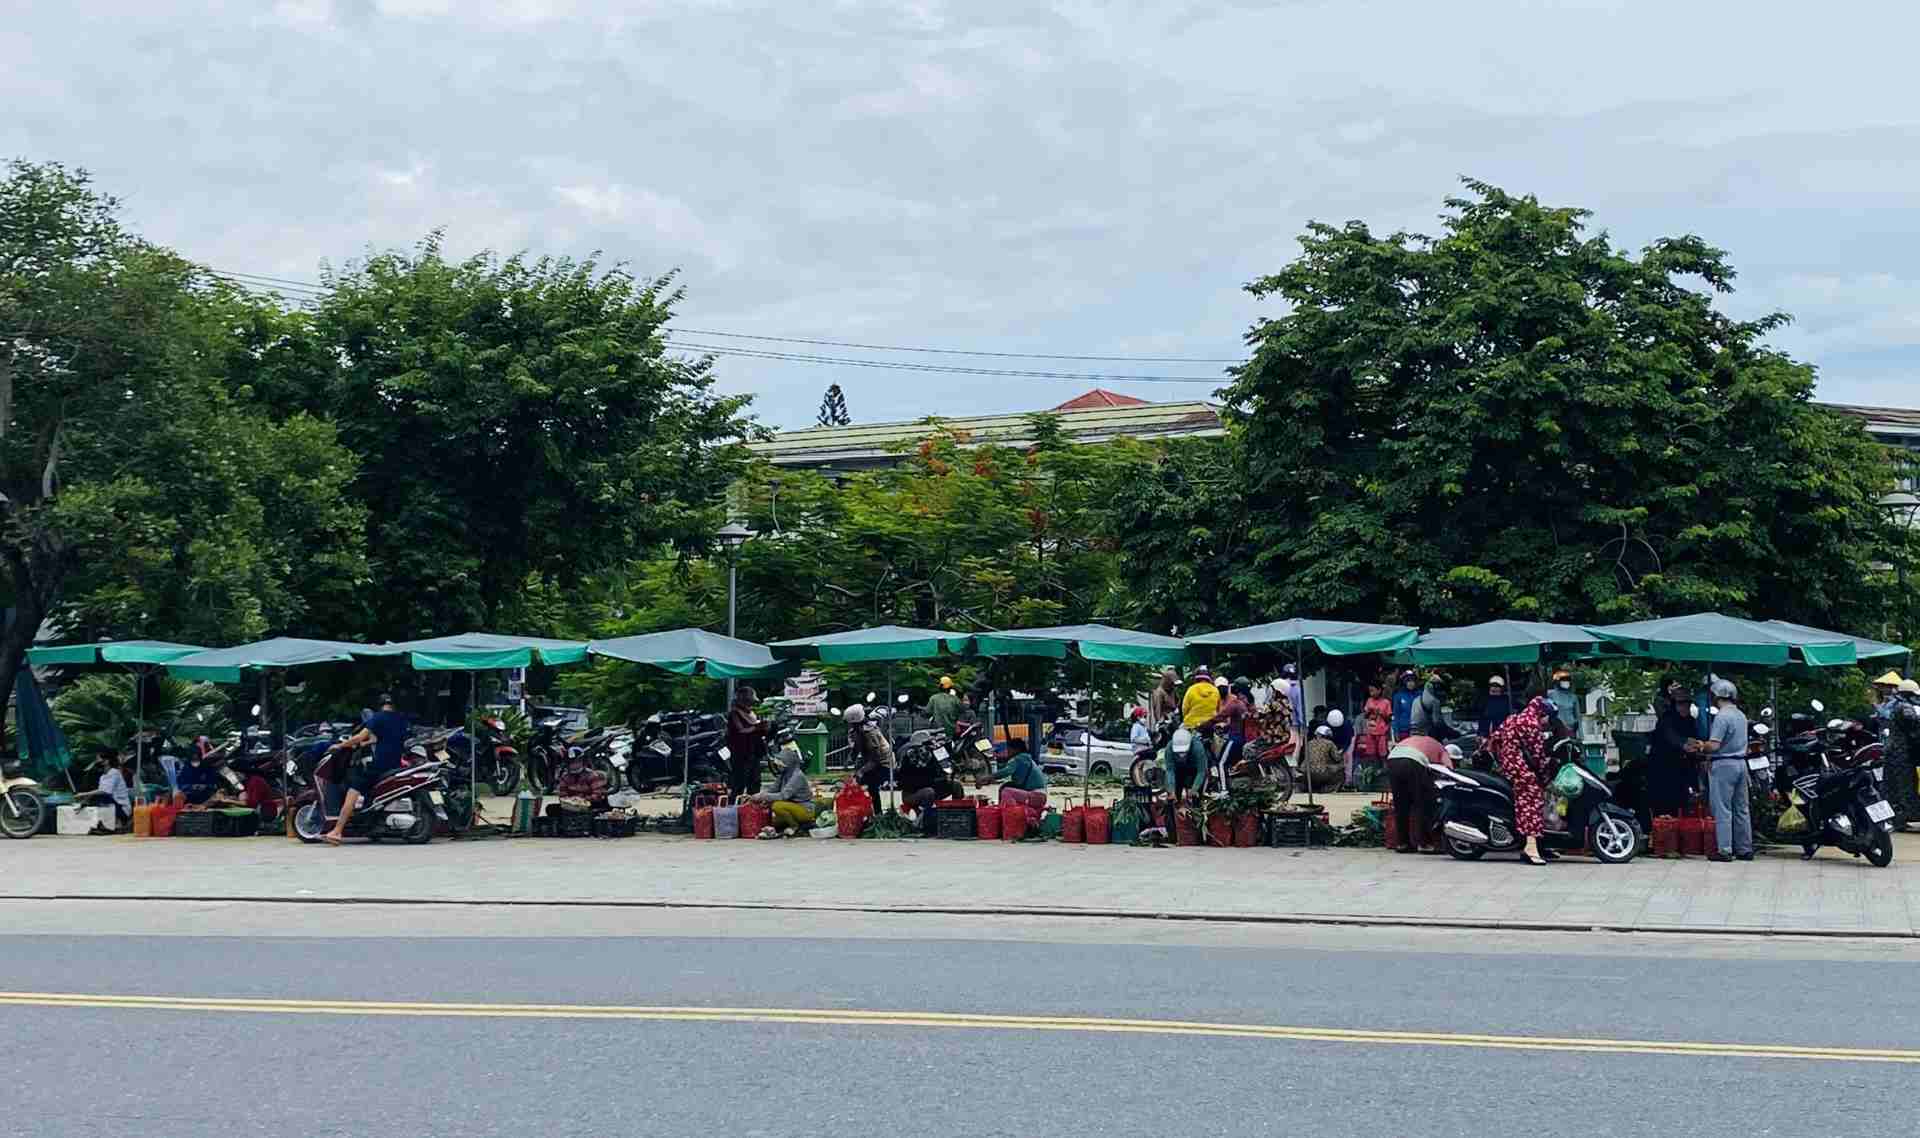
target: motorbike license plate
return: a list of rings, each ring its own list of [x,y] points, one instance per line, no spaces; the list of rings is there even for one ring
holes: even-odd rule
[[[665,740],[657,740],[649,745],[649,749],[655,753],[662,756],[670,756],[671,752],[671,747]]]
[[[730,748],[722,746],[716,752],[718,758],[723,761],[730,760],[731,756]]]
[[[946,761],[949,757],[949,752],[947,748],[943,747],[936,747],[933,752],[935,758],[939,761]]]
[[[1750,757],[1747,761],[1750,770],[1757,772],[1764,772],[1770,769],[1770,764],[1768,759],[1762,755],[1758,757]]]
[[[1877,822],[1883,822],[1892,818],[1894,810],[1891,804],[1885,801],[1870,803],[1866,808],[1866,813],[1870,820]]]

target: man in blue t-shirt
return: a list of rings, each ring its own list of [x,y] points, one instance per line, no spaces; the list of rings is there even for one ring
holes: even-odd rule
[[[382,694],[379,701],[381,709],[366,720],[361,730],[348,739],[334,745],[330,750],[351,749],[371,743],[374,747],[371,764],[353,766],[348,777],[348,788],[339,817],[333,829],[321,835],[328,844],[339,845],[344,838],[346,827],[359,802],[368,797],[379,781],[401,766],[405,742],[410,726],[407,717],[396,711],[390,695]]]

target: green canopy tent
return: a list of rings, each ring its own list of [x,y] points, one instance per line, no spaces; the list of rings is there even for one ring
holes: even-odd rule
[[[1662,661],[1758,665],[1777,668],[1792,663],[1823,667],[1855,664],[1859,658],[1854,639],[1839,634],[1777,623],[1754,621],[1713,612],[1602,626],[1584,626],[1597,639],[1615,645],[1636,656]]]
[[[1594,656],[1610,648],[1581,626],[1505,619],[1464,626],[1435,628],[1420,636],[1413,644],[1388,656],[1393,662],[1432,665],[1500,664],[1506,690],[1514,691],[1507,665],[1537,666],[1555,660]]]
[[[685,628],[589,642],[587,650],[590,655],[653,666],[678,675],[701,675],[721,679],[779,679],[797,672],[797,662],[778,660],[766,646],[695,628]],[[683,741],[683,785],[690,776],[690,754]]]
[[[28,664],[35,666],[65,666],[87,668],[106,666],[124,668],[134,674],[136,695],[135,774],[130,788],[136,801],[144,801],[144,744],[145,740],[144,699],[145,679],[160,667],[180,659],[209,651],[200,646],[153,640],[129,640],[34,648],[27,651]]]
[[[271,673],[315,664],[351,662],[364,646],[347,642],[280,637],[221,649],[203,651],[173,660],[164,665],[168,671],[186,678],[219,683],[239,684],[247,672],[256,673],[261,722],[266,723],[271,713],[268,698],[268,680]],[[285,739],[285,709],[279,708],[281,721],[278,741],[283,744]],[[291,785],[283,781],[282,789],[291,803]]]
[[[1652,660],[1712,664],[1754,665],[1776,670],[1796,663],[1811,667],[1833,667],[1855,664],[1861,657],[1854,637],[1778,622],[1759,622],[1712,612],[1604,626],[1586,626],[1597,638],[1615,645],[1633,655]],[[1775,703],[1771,677],[1769,707]]]
[[[881,625],[874,627],[773,642],[767,645],[775,656],[783,659],[816,661],[829,664],[840,664],[929,659],[945,654],[960,655],[969,651],[973,640],[970,634],[949,630],[927,629],[895,625]],[[887,706],[891,712],[893,704],[893,673],[890,666],[886,673]]]
[[[71,778],[72,753],[63,732],[53,718],[47,702],[30,668],[17,671],[14,698],[17,743],[23,758],[23,768],[28,776],[42,783],[51,783],[56,776],[66,773],[69,789],[78,791]],[[0,808],[14,814],[15,799],[10,795],[0,799]]]
[[[1561,658],[1593,655],[1601,650],[1601,641],[1581,626],[1514,620],[1496,620],[1473,625],[1432,629],[1388,658],[1400,663],[1435,664],[1538,664]]]
[[[891,661],[934,658],[944,654],[961,655],[969,650],[973,636],[962,632],[891,625],[772,642],[766,646],[776,658],[814,660],[829,664]]]
[[[411,667],[419,671],[465,671],[469,677],[469,713],[477,706],[477,676],[482,671],[530,667],[536,658],[547,666],[579,663],[587,659],[587,642],[471,632],[403,642],[355,647],[355,655],[379,658],[405,655]],[[472,798],[477,792],[477,739],[470,733],[468,737],[469,757],[469,810],[459,830],[466,831],[473,824]]]
[[[1186,643],[1199,648],[1264,648],[1277,651],[1292,649],[1303,692],[1306,678],[1304,663],[1304,647],[1310,643],[1324,654],[1331,656],[1364,655],[1374,653],[1390,653],[1406,648],[1418,638],[1418,629],[1407,626],[1294,618],[1189,637]],[[1314,804],[1312,777],[1306,776],[1308,806]],[[1304,725],[1306,708],[1293,708],[1299,724]]]
[[[1770,620],[1763,623],[1768,627],[1777,629],[1789,635],[1806,638],[1820,643],[1829,638],[1836,638],[1851,642],[1854,646],[1857,659],[1863,661],[1899,657],[1910,663],[1911,651],[1906,646],[1846,635],[1776,620]]]
[[[1178,638],[1115,628],[1100,623],[975,633],[975,651],[982,656],[1038,657],[1064,660],[1072,653],[1089,663],[1090,693],[1096,664],[1102,662],[1144,665],[1185,663],[1191,656],[1186,642]],[[1086,733],[1087,756],[1083,773],[1083,806],[1090,802],[1090,783],[1092,764],[1092,730],[1089,722]],[[1039,746],[1034,739],[1029,746]]]

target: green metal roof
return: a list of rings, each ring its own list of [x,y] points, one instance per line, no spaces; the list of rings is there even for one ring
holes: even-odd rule
[[[970,443],[1018,446],[1031,441],[1030,413],[949,418],[937,417],[913,421],[812,428],[782,432],[769,441],[749,445],[750,451],[779,465],[822,465],[838,462],[869,462],[891,459],[898,450],[943,429],[966,434]],[[1150,438],[1224,434],[1217,407],[1203,400],[1062,412],[1055,414],[1066,437],[1075,442],[1099,442],[1121,437]]]

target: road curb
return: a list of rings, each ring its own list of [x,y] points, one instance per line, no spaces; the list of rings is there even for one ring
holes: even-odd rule
[[[0,895],[0,901],[56,900],[60,901],[230,903],[302,905],[394,905],[468,907],[690,909],[915,915],[1044,917],[1283,925],[1320,925],[1546,932],[1872,939],[1920,939],[1920,932],[1819,927],[1725,926],[1653,923],[1430,917],[1325,913],[1253,913],[1057,906],[816,903],[648,899],[460,899],[358,896],[83,894],[52,893]]]

